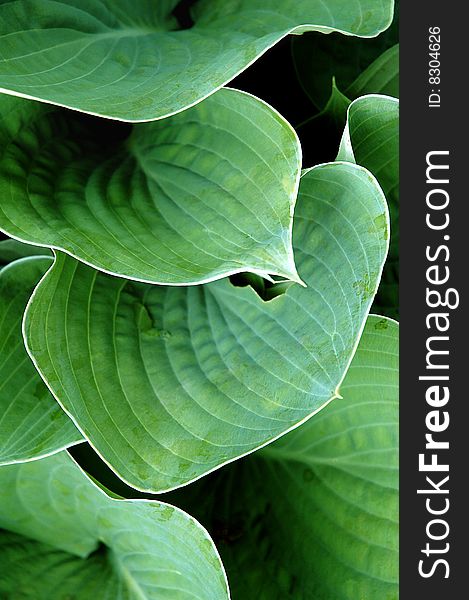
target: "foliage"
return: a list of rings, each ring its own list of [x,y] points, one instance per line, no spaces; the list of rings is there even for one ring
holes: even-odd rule
[[[0,73],[0,84],[6,92],[125,121],[145,121],[163,118],[196,104],[227,83],[287,34],[314,31],[326,33],[337,31],[351,35],[371,37],[386,29],[392,18],[393,3],[389,0],[356,0],[349,9],[344,0],[329,0],[327,4],[308,0],[207,0],[196,2],[187,15],[190,27],[181,26],[174,14],[178,0],[159,0],[156,9],[152,0],[32,0],[22,1],[0,0],[2,58]]]
[[[206,531],[191,517],[177,508],[160,502],[126,501],[110,498],[89,480],[68,455],[61,453],[39,461],[3,467],[0,471],[0,482],[2,490],[0,526],[12,532],[0,537],[0,550],[2,557],[2,575],[0,579],[0,592],[7,595],[40,598],[66,597],[70,594],[83,600],[91,598],[160,598],[165,595],[177,597],[205,597],[220,600],[229,597],[224,571],[216,550]],[[24,563],[32,564],[32,570],[24,569]]]
[[[139,284],[103,275],[59,253],[54,266],[36,290],[26,313],[25,334],[29,353],[52,392],[89,441],[122,478],[136,488],[156,492],[179,486],[276,438],[317,410],[334,396],[350,360],[379,280],[388,242],[387,212],[383,195],[374,179],[363,169],[345,162],[315,167],[303,175],[294,235],[297,265],[307,287],[292,285],[287,292],[266,303],[250,287],[238,288],[225,279],[202,287],[171,288]]]
[[[398,398],[398,327],[395,321],[380,317],[370,316],[352,363],[340,390],[343,397],[328,404],[326,408],[299,428],[256,453],[191,486],[186,492],[174,494],[171,500],[189,510],[208,526],[222,554],[235,598],[269,600],[275,598],[327,598],[342,599],[398,597],[398,474],[397,470]]]
[[[21,325],[24,309],[31,294],[39,279],[50,266],[52,261],[49,257],[31,256],[14,261],[0,271],[0,338],[1,342],[0,385],[0,464],[7,464],[39,458],[83,440],[83,438],[53,399],[28,357],[21,335]]]
[[[0,0],[0,230],[9,237],[0,242],[0,597],[37,600],[74,598],[169,599],[237,599],[397,599],[397,327],[398,301],[398,40],[392,0],[330,0],[189,0]],[[312,102],[306,123],[293,127],[259,96],[277,81],[271,72],[256,83],[256,94],[236,89],[237,76],[291,33],[298,78]],[[315,159],[305,166],[302,150]]]

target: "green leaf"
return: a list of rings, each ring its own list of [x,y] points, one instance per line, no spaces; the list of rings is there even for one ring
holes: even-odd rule
[[[393,600],[398,597],[398,324],[385,318],[372,316],[368,320],[356,354],[341,389],[342,399],[335,399],[311,420],[273,444],[203,480],[168,496],[172,501],[189,508],[211,531],[226,566],[234,600],[276,600],[308,598],[343,600],[372,599]]]
[[[390,251],[376,299],[374,309],[394,318],[398,318],[399,312],[399,101],[393,98],[375,95],[369,95],[356,100],[349,106],[347,122],[337,160],[350,160],[369,169],[378,180],[387,198],[391,217],[391,236]]]
[[[288,34],[315,31],[326,33],[336,31],[359,36],[374,36],[389,25],[392,16],[393,0],[358,0],[351,5],[344,0],[330,0],[326,3],[306,0],[205,0],[197,3],[193,12],[194,26],[183,30],[172,15],[177,0],[158,1],[156,7],[154,0],[34,0],[22,1],[0,0],[0,42],[2,49],[0,65],[0,86],[5,93],[36,99],[94,114],[127,121],[146,121],[169,116],[201,101],[239,74],[267,50]]]
[[[242,271],[252,271],[264,276],[271,272],[297,281],[291,241],[292,220],[300,176],[301,150],[297,136],[289,124],[272,108],[246,93],[225,89],[193,108],[163,121],[129,126],[26,100],[0,96],[0,192],[2,199],[0,210],[0,227],[10,235],[21,240],[60,249],[102,271],[140,281],[173,285],[201,283]]]
[[[346,94],[353,100],[356,96],[350,96],[355,81],[365,69],[374,68],[369,66],[392,46],[396,44],[399,38],[398,11],[398,3],[396,2],[395,17],[391,26],[384,33],[372,39],[359,39],[348,36],[343,36],[333,33],[327,37],[313,33],[293,39],[293,55],[299,80],[304,89],[318,110],[322,110],[329,99],[331,84],[334,77],[339,90],[347,90]],[[367,92],[377,93],[382,90],[370,88]]]
[[[396,44],[387,50],[374,61],[368,68],[363,71],[345,92],[347,96],[354,99],[364,95],[373,93],[391,96],[399,98],[399,44]]]
[[[312,115],[296,126],[302,141],[321,139],[321,144],[307,144],[302,147],[309,164],[331,160],[336,156],[347,117],[347,108],[351,101],[363,95],[375,93],[399,97],[399,44],[394,45],[376,58],[364,71],[359,72],[363,66],[353,66],[353,62],[348,55],[354,56],[350,42],[345,42],[343,54],[337,63],[333,62],[326,71],[326,75],[321,72],[321,65],[328,64],[317,60],[316,56],[313,52],[313,58],[319,63],[308,73],[314,84],[319,86],[320,91],[324,94],[317,103],[321,108],[325,103],[325,107],[319,110],[312,109]],[[390,30],[379,36],[387,42],[397,39],[397,20]],[[342,68],[347,76],[339,78],[344,87],[338,87],[334,73],[342,74]],[[372,44],[365,65],[377,50]],[[347,84],[354,75],[359,76],[347,86]],[[306,76],[298,66],[301,77]],[[327,93],[331,94],[326,104]],[[302,60],[301,53],[296,60]],[[357,44],[364,43],[356,40]],[[361,45],[354,49],[359,50]]]
[[[330,98],[323,110],[309,118],[297,126],[299,130],[302,139],[321,139],[321,145],[315,144],[312,149],[307,148],[307,152],[310,160],[314,163],[321,162],[325,156],[329,159],[334,159],[337,155],[341,138],[346,123],[347,111],[350,101],[336,86],[335,80],[333,79]]]
[[[30,256],[52,256],[51,252],[46,248],[23,243],[13,239],[0,240],[0,267],[18,259]]]
[[[334,77],[332,81],[332,89],[328,102],[322,111],[302,123],[297,127],[309,126],[308,130],[302,130],[301,137],[308,136],[317,137],[321,136],[324,140],[319,151],[325,155],[329,146],[336,145],[333,151],[335,156],[339,147],[341,138],[347,119],[347,111],[352,99],[368,94],[377,94],[390,95],[397,98],[399,94],[399,44],[391,48],[379,57],[364,71],[360,75],[344,93],[339,90]]]
[[[51,265],[52,259],[45,257],[32,257],[22,259],[11,263],[0,271],[0,464],[14,463],[43,457],[81,441],[82,437],[73,424],[56,403],[34,367],[25,349],[21,329],[23,313],[30,296],[39,279]]]
[[[143,285],[104,275],[58,252],[54,267],[36,290],[24,321],[29,353],[58,400],[101,456],[123,480],[140,490],[164,491],[189,482],[218,467],[256,449],[293,428],[333,398],[351,359],[378,284],[388,245],[388,218],[385,200],[373,176],[363,168],[350,164],[331,163],[314,167],[303,176],[295,218],[294,241],[297,265],[308,288],[295,285],[269,302],[263,302],[251,287],[235,287],[226,279],[201,286],[181,288]]]
[[[340,91],[333,79],[331,95],[325,107],[318,116],[313,117],[313,119],[325,119],[327,124],[323,125],[325,132],[327,127],[331,132],[343,131],[346,121],[347,110],[350,103],[349,98]]]
[[[0,594],[2,598],[54,599],[63,598],[107,600],[179,599],[226,600],[229,596],[224,570],[214,545],[207,532],[191,517],[177,508],[162,502],[112,500],[89,480],[65,452],[40,461],[0,468],[0,527],[15,533],[0,532]]]

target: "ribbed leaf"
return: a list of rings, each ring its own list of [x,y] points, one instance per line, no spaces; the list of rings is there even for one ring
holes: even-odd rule
[[[2,49],[0,65],[0,85],[6,93],[25,96],[99,115],[130,121],[158,119],[175,113],[200,101],[233,78],[288,33],[308,31],[330,32],[338,31],[359,36],[374,36],[388,26],[392,16],[393,0],[357,0],[353,4],[340,0],[330,0],[326,3],[306,0],[202,0],[196,4],[193,12],[194,26],[182,30],[172,13],[178,1],[127,0],[0,0],[0,42]]]
[[[21,329],[23,313],[30,296],[39,279],[51,265],[51,259],[46,257],[32,257],[15,261],[0,270],[0,464],[5,464],[30,460],[48,455],[80,441],[82,437],[71,421],[59,407],[36,371],[25,349]]]
[[[374,93],[392,96],[398,99],[399,95],[399,44],[396,44],[387,50],[362,72],[346,91],[346,95],[353,99],[357,98],[362,95]]]
[[[191,517],[178,509],[160,502],[112,500],[90,482],[65,452],[33,463],[0,468],[0,527],[12,532],[0,531],[0,597],[5,598],[26,598],[31,600],[69,598],[80,600],[115,600],[172,599],[226,600],[229,596],[224,570],[212,541],[206,531]]]
[[[295,133],[288,123],[266,104],[245,93],[226,89],[219,92],[200,105],[161,122],[134,125],[118,124],[67,110],[0,95],[0,192],[2,199],[0,210],[0,227],[10,235],[21,240],[58,248],[103,271],[141,281],[174,285],[207,282],[239,271],[252,271],[262,275],[271,273],[297,279],[291,242],[292,215],[297,193],[301,162],[301,150]]]
[[[201,481],[170,495],[170,499],[192,511],[211,531],[226,566],[234,600],[332,599],[337,600],[395,600],[398,596],[398,325],[384,318],[374,316],[369,318],[354,359],[340,390],[344,398],[334,400],[315,417],[277,442]]]
[[[182,485],[273,440],[304,420],[333,398],[348,366],[378,284],[388,245],[388,216],[384,197],[374,178],[366,170],[351,164],[332,163],[315,167],[303,176],[295,221],[294,244],[300,273],[308,288],[293,284],[286,293],[264,303],[251,287],[234,287],[227,279],[202,286],[183,288],[151,286],[106,276],[60,253],[54,266],[35,293],[26,316],[25,329],[30,354],[56,397],[99,453],[126,482],[139,489],[159,491]]]
[[[387,198],[391,217],[391,239],[390,250],[375,304],[376,309],[396,319],[399,314],[399,151],[399,100],[385,96],[369,95],[355,100],[349,107],[347,122],[338,156],[338,160],[350,160],[367,168],[376,176]]]

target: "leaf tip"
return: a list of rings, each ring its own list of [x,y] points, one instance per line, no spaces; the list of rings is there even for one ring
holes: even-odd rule
[[[340,386],[338,386],[335,390],[333,395],[333,399],[336,400],[344,400],[344,397],[341,395],[340,390]]]
[[[286,279],[287,281],[291,281],[292,283],[296,283],[305,288],[307,287],[307,285],[301,278],[295,266],[293,264],[293,268],[287,269],[282,269],[282,271],[278,274],[280,275]]]
[[[287,280],[306,288],[307,284],[303,281],[299,274],[296,266],[294,257],[292,249],[287,253],[286,260],[282,261],[282,263],[278,264],[278,272],[273,274],[275,274],[285,278]]]

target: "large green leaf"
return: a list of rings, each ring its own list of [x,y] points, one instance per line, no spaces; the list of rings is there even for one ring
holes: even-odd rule
[[[227,278],[207,285],[182,288],[154,286],[136,283],[101,274],[59,252],[54,267],[36,290],[24,320],[29,353],[58,400],[98,452],[123,479],[138,489],[160,491],[182,485],[275,439],[317,411],[334,396],[348,366],[378,284],[388,245],[388,215],[384,197],[372,174],[360,167],[345,162],[316,166],[303,176],[295,219],[294,240],[298,269],[308,288],[292,284],[287,292],[265,303],[251,287],[234,287]]]
[[[124,501],[110,498],[87,478],[67,454],[63,453],[35,462],[0,468],[0,527],[12,532],[0,531],[0,597],[5,598],[18,598],[34,600],[53,600],[73,598],[77,600],[115,600],[172,599],[226,600],[229,596],[224,570],[214,545],[206,531],[190,516],[178,509],[162,502]]]
[[[322,112],[308,121],[308,129],[302,134],[317,137],[323,132],[327,132],[328,150],[338,154],[338,160],[344,160],[358,163],[370,170],[377,178],[387,198],[391,217],[391,238],[390,251],[373,309],[393,318],[399,318],[399,101],[395,98],[373,94],[361,97],[351,103],[345,95],[341,93],[333,82],[332,92],[328,103]],[[397,92],[395,75],[398,58],[398,47],[393,48],[371,65],[354,84],[354,89],[350,96],[368,89],[386,89]],[[320,151],[326,150],[324,143]]]
[[[399,101],[393,98],[375,95],[368,95],[356,100],[349,106],[347,122],[338,156],[339,160],[350,160],[367,168],[377,177],[388,201],[391,219],[391,239],[389,256],[383,274],[375,305],[376,309],[396,319],[399,314],[399,125]]]
[[[373,316],[369,318],[357,351],[341,389],[342,399],[336,399],[311,420],[273,444],[195,484],[168,496],[171,500],[191,510],[210,529],[226,567],[234,600],[332,599],[337,600],[396,600],[398,596],[398,325],[385,318]]]
[[[11,263],[0,271],[0,464],[5,464],[30,460],[48,455],[80,441],[82,437],[71,421],[59,407],[36,371],[25,349],[21,329],[23,313],[32,291],[40,278],[51,264],[51,259],[46,257],[33,257],[21,259]]]
[[[0,96],[0,196],[0,227],[10,235],[24,241],[58,248],[103,271],[141,281],[174,285],[207,282],[239,271],[252,271],[264,276],[269,272],[297,280],[291,241],[292,220],[301,167],[301,149],[295,132],[279,114],[264,103],[246,93],[224,89],[197,106],[163,121],[129,126],[22,99]]]
[[[171,13],[178,0],[138,0],[0,0],[0,42],[2,50],[0,65],[0,86],[4,92],[74,108],[86,112],[128,121],[153,120],[174,114],[202,100],[232,79],[287,34],[308,31],[330,32],[336,31],[359,36],[374,36],[387,27],[392,17],[393,0],[330,0],[326,3],[309,0],[206,0],[197,2],[193,11],[194,26],[183,30]]]

